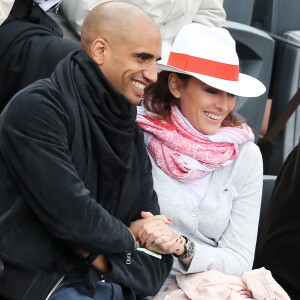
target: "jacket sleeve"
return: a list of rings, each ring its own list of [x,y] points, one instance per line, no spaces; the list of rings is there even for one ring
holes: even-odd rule
[[[202,0],[199,5],[199,7],[196,15],[193,20],[193,22],[199,23],[210,27],[221,27],[225,21],[226,15],[225,11],[223,7],[223,0]]]
[[[170,272],[173,263],[173,259],[171,255],[162,255],[162,259],[157,258],[136,250],[132,251],[134,252],[118,255],[105,255],[112,268],[111,274],[104,274],[111,281],[119,283],[123,286],[127,286],[133,289],[137,295],[147,296],[156,295]],[[138,138],[140,147],[139,152],[141,187],[141,211],[150,211],[155,215],[160,213],[157,196],[153,188],[152,169],[150,160],[144,144],[143,133],[139,130]],[[139,216],[135,216],[136,219],[141,217]]]
[[[110,273],[103,276],[110,281],[115,282],[125,287],[133,289],[136,295],[145,296],[151,296],[157,294],[170,272],[173,263],[173,259],[171,255],[162,255],[162,259],[156,258],[135,249],[133,252],[128,254],[108,255],[106,257],[112,269]]]
[[[68,138],[71,134],[74,121],[68,107],[57,100],[61,95],[50,89],[45,89],[44,84],[42,89],[35,91],[27,91],[20,94],[12,100],[10,104],[3,112],[0,137],[1,153],[24,199],[49,233],[57,238],[99,253],[111,252],[115,253],[130,252],[134,247],[134,241],[127,227],[120,221],[112,216],[99,204],[92,198],[79,177],[72,163],[68,142]]]

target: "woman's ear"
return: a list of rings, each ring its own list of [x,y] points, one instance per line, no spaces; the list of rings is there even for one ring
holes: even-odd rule
[[[179,99],[181,95],[181,85],[182,83],[180,79],[177,75],[176,73],[171,73],[168,78],[168,86],[171,93],[174,97]]]
[[[99,38],[93,41],[91,48],[91,58],[100,66],[103,64],[104,60],[105,53],[107,46],[107,44],[105,40],[101,38]]]

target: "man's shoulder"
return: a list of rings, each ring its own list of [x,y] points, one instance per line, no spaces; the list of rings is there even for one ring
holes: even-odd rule
[[[38,109],[42,105],[48,104],[56,105],[61,104],[65,102],[64,96],[61,93],[55,86],[49,78],[37,80],[23,89],[18,92],[14,96],[10,101],[6,110],[14,109],[18,108],[18,109],[22,108],[24,110]]]
[[[29,85],[14,95],[2,112],[0,122],[1,126],[6,123],[15,124],[13,123],[39,122],[43,121],[40,119],[55,118],[65,118],[62,116],[70,115],[71,111],[70,104],[66,101],[64,96],[55,86],[50,79],[41,79]]]

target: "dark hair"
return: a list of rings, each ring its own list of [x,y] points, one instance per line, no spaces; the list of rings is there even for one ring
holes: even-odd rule
[[[163,119],[168,121],[170,117],[171,105],[178,105],[180,100],[174,97],[170,91],[168,85],[168,81],[169,75],[173,72],[165,71],[161,71],[158,75],[158,80],[146,88],[144,97],[143,104],[147,111],[154,113],[158,116],[159,119]],[[246,121],[239,117],[235,113],[231,112],[226,117],[222,123],[222,126],[233,126],[231,127],[239,126]],[[183,81],[183,85],[187,85],[189,80],[192,76],[185,74],[179,73],[175,74]]]

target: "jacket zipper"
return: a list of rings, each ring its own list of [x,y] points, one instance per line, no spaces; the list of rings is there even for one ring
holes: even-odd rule
[[[126,264],[131,264],[131,252],[129,252],[128,254],[127,252],[126,259]]]
[[[47,296],[45,300],[48,300],[51,296],[55,290],[62,281],[64,279],[65,275],[63,275],[57,282]]]

